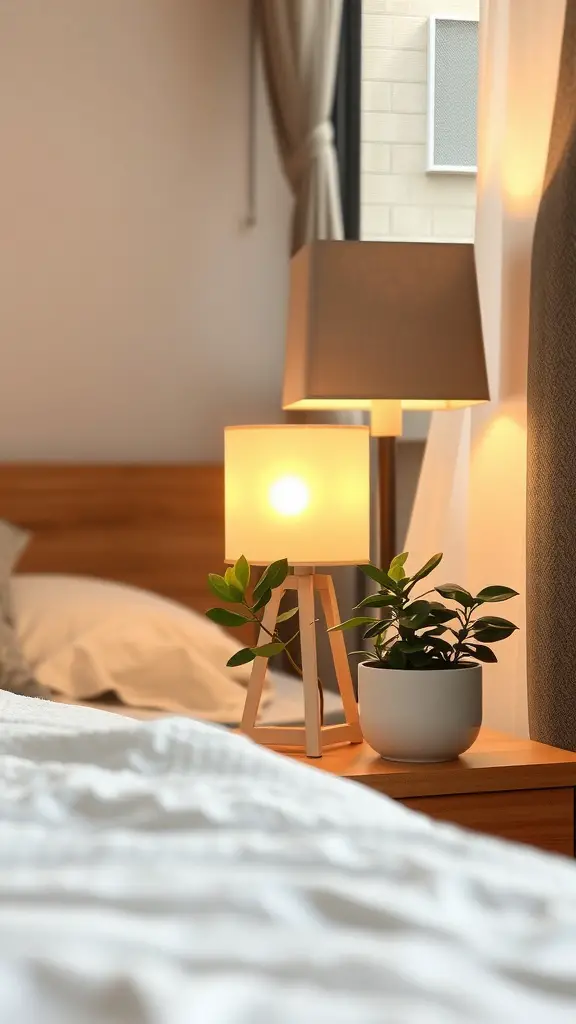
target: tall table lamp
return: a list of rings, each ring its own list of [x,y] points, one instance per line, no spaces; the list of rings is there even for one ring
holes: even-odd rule
[[[286,557],[292,570],[282,585],[274,590],[266,608],[258,644],[265,644],[275,626],[282,597],[286,590],[297,591],[302,662],[305,727],[301,728],[260,727],[256,723],[268,659],[258,657],[252,666],[241,730],[262,743],[303,747],[308,756],[319,756],[328,744],[361,741],[360,721],[342,632],[329,633],[334,668],[347,722],[325,727],[321,723],[317,668],[315,593],[318,597],[328,628],[340,622],[332,577],[325,572],[317,573],[315,567],[364,563],[369,560],[370,530],[369,499],[369,428],[344,425],[279,425],[230,427],[225,429],[225,559],[233,563],[243,554],[251,564],[262,565]]]
[[[394,438],[402,433],[402,410],[455,409],[489,400],[489,394],[473,245],[456,243],[321,241],[304,246],[292,260],[283,399],[284,410],[371,410],[372,433],[379,438],[380,556],[383,560],[394,554]]]

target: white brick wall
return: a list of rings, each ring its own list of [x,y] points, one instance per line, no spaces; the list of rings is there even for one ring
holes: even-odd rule
[[[465,17],[478,17],[480,0],[363,0],[362,161],[362,237],[372,239],[469,241],[473,238],[476,190],[476,178],[472,176],[426,174],[427,47],[428,19],[430,15],[459,14]]]

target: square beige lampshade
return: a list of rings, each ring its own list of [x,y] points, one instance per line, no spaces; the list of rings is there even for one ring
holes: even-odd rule
[[[233,562],[243,553],[252,564],[265,564],[286,557],[291,565],[313,566],[363,563],[369,560],[370,541],[369,430],[362,425],[290,425],[229,427],[225,429],[225,559]]]
[[[400,401],[403,409],[439,409],[456,408],[489,400],[489,395],[473,244],[321,241],[303,247],[292,260],[283,399],[283,409],[366,409],[378,400]]]

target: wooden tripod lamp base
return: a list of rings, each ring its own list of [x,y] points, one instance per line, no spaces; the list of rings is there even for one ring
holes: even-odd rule
[[[281,600],[286,590],[297,590],[303,678],[304,712],[304,727],[263,727],[256,724],[268,662],[266,658],[257,658],[253,664],[241,726],[241,731],[258,742],[272,746],[301,748],[310,757],[320,757],[324,749],[337,744],[362,742],[358,712],[343,634],[339,632],[328,633],[337,682],[343,706],[346,723],[329,726],[322,726],[318,685],[316,638],[315,593],[318,593],[327,629],[341,622],[332,577],[326,574],[316,574],[312,567],[297,567],[273,593],[264,613],[258,644],[265,644],[275,627]]]

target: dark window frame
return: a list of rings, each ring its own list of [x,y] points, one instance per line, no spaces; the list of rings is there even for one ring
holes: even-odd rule
[[[361,80],[362,58],[362,0],[344,0],[343,5],[339,61],[333,112],[333,121],[338,164],[345,237],[348,241],[360,239],[361,127]]]

